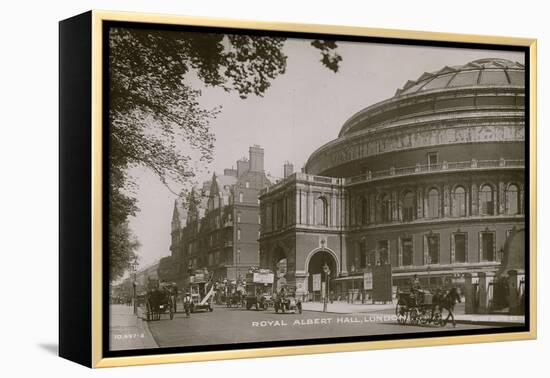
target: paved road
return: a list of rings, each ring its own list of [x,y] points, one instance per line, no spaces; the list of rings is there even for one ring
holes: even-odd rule
[[[400,325],[388,315],[383,319],[381,314],[324,314],[320,312],[306,311],[302,314],[276,313],[272,310],[266,311],[247,311],[243,309],[227,308],[218,305],[213,312],[206,312],[194,313],[188,318],[183,314],[177,314],[173,320],[169,320],[168,316],[164,315],[160,321],[149,322],[149,327],[156,342],[161,347],[220,344],[297,339],[311,339],[325,337],[335,337],[384,334],[439,331],[441,327]],[[444,330],[457,330],[487,328],[479,325],[459,325],[455,328],[449,325]]]

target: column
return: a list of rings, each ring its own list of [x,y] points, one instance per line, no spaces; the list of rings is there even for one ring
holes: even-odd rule
[[[519,192],[520,210],[520,214],[525,214],[524,193],[524,186],[522,185],[518,188]]]
[[[369,196],[369,223],[374,224],[376,223],[376,197],[374,193],[370,193]]]
[[[424,199],[423,204],[423,209],[425,217],[428,217],[429,212],[428,205],[429,201],[428,196],[429,192],[429,188],[426,188],[424,191],[423,195]]]
[[[446,183],[443,187],[443,217],[449,217],[450,215],[451,206],[450,201],[450,186]]]
[[[497,210],[497,214],[505,214],[506,209],[505,208],[506,199],[505,196],[505,183],[499,180],[498,185],[498,197],[497,199],[498,203]]]
[[[335,190],[333,188],[330,199],[331,204],[329,210],[330,218],[329,227],[334,227],[338,225],[337,216],[337,192],[333,191]]]
[[[307,224],[307,193],[304,189],[300,189],[300,224]]]
[[[479,280],[479,298],[478,313],[483,314],[487,314],[490,309],[489,307],[493,297],[493,286],[494,274],[491,272],[478,272]]]
[[[465,288],[464,286],[465,292],[465,314],[475,314],[477,306],[477,289],[479,282],[479,280],[476,273],[465,273]]]
[[[307,197],[307,202],[308,206],[307,211],[307,224],[309,225],[313,225],[314,223],[314,196],[312,192],[311,193],[311,188],[308,188]]]
[[[478,192],[478,188],[476,183],[472,183],[471,188],[471,201],[472,215],[474,216],[479,215],[479,205]]]
[[[395,221],[399,220],[399,200],[397,190],[393,190],[391,193],[392,209],[392,220]]]
[[[470,202],[471,196],[470,191],[471,189],[466,184],[465,189],[465,205],[466,215],[468,218],[471,214],[471,200]]]
[[[423,206],[424,202],[423,199],[423,188],[421,187],[417,187],[416,192],[416,203],[417,211],[416,218],[421,220],[424,216],[423,215]]]

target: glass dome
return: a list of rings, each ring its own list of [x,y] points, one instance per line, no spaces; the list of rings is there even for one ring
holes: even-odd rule
[[[448,88],[480,86],[525,86],[525,68],[523,64],[504,59],[491,58],[476,60],[460,66],[446,66],[438,71],[430,73],[426,72],[420,76],[417,80],[410,80],[401,88],[396,91],[395,96],[401,96],[419,93],[426,91]]]

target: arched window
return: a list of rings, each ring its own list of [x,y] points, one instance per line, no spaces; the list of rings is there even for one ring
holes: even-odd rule
[[[328,206],[327,201],[325,197],[319,197],[316,199],[315,206],[315,214],[316,224],[319,225],[324,225],[324,226],[328,225]]]
[[[520,213],[519,208],[519,190],[517,185],[513,184],[512,184],[510,185],[509,185],[506,191],[506,214],[511,215],[515,215]]]
[[[428,217],[431,218],[439,218],[440,216],[440,203],[439,192],[437,189],[433,188],[428,192]]]
[[[390,195],[386,194],[381,197],[382,198],[381,203],[381,221],[384,222],[390,222],[392,219],[392,209]]]
[[[481,189],[479,194],[480,202],[480,213],[483,215],[494,215],[493,188],[489,185],[484,185]]]
[[[413,192],[409,191],[403,196],[402,207],[402,221],[407,222],[413,221],[416,217],[415,218],[416,208],[416,204],[415,197]]]
[[[452,195],[452,215],[456,217],[462,217],[466,216],[466,193],[464,187],[458,186],[460,187],[456,187]]]
[[[360,220],[362,225],[367,225],[369,222],[369,205],[368,200],[366,197],[362,197],[361,200],[361,215]]]

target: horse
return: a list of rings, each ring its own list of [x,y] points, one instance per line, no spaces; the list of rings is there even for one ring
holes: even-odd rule
[[[455,328],[456,324],[453,312],[456,303],[460,303],[461,299],[457,289],[453,286],[451,289],[442,292],[438,292],[433,296],[432,301],[433,305],[431,318],[433,319],[434,312],[438,310],[442,314],[443,310],[447,310],[448,312],[446,319],[441,319],[442,325],[446,324],[450,317]]]

